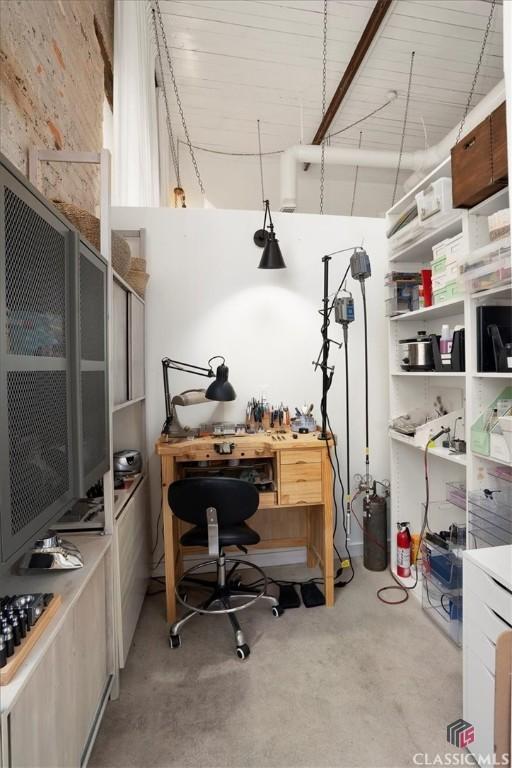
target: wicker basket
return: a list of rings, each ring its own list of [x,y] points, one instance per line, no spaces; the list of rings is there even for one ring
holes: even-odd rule
[[[70,222],[100,252],[100,220],[87,211],[73,204],[58,200],[51,200],[55,206]],[[130,248],[126,240],[113,232],[111,245],[112,249],[112,264],[113,268],[121,277],[125,278],[129,271],[131,264],[131,255]]]
[[[143,297],[144,299],[146,286],[150,276],[149,274],[143,271],[137,270],[130,268],[126,277],[126,281],[142,299]]]
[[[130,265],[130,269],[135,271],[146,272],[146,261],[144,258],[136,257],[132,257]]]

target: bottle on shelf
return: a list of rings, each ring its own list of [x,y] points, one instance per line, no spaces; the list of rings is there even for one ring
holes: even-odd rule
[[[441,330],[440,347],[440,351],[442,355],[451,353],[453,339],[453,335],[450,331],[450,328],[448,324],[443,324]]]

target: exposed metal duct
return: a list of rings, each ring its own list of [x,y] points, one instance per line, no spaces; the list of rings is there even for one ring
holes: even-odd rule
[[[294,212],[297,205],[297,167],[299,163],[321,164],[322,146],[312,145],[296,145],[287,149],[281,156],[281,198],[280,211]],[[406,181],[404,186],[407,190],[412,188],[425,176],[427,172],[445,159],[456,141],[459,127],[459,123],[437,144],[427,149],[402,153],[401,169],[415,171]],[[389,151],[325,146],[325,164],[381,168],[397,168],[399,152]],[[470,131],[505,100],[505,83],[503,79],[481,100],[467,116],[465,124],[466,131]]]

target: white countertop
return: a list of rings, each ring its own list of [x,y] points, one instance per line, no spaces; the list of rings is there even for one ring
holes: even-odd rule
[[[76,570],[50,571],[35,571],[21,575],[13,573],[2,575],[2,595],[44,592],[50,592],[61,595],[62,603],[43,634],[9,684],[0,687],[0,713],[8,711],[34,671],[43,658],[53,639],[59,630],[69,611],[75,603],[101,560],[111,545],[111,535],[86,534],[74,535],[65,534],[63,538],[73,542],[79,547],[84,559],[84,567]]]
[[[469,550],[464,553],[464,558],[470,561],[482,569],[508,589],[512,591],[512,545],[503,545],[505,546],[483,548],[475,550]]]

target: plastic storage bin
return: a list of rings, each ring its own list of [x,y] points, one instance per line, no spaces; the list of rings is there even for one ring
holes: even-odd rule
[[[424,578],[422,584],[422,605],[423,609],[427,614],[438,626],[443,631],[458,645],[460,646],[462,642],[462,597],[461,590],[453,591],[441,589],[428,578]]]
[[[460,556],[460,549],[456,552],[451,549],[444,549],[425,539],[422,544],[422,571],[424,579],[428,579],[441,590],[446,590],[451,592],[462,589],[462,560]]]
[[[424,230],[421,226],[417,218],[416,218],[411,222],[398,231],[389,239],[389,243],[392,253],[396,253],[407,247],[424,234]]]
[[[389,286],[390,297],[385,300],[386,316],[390,317],[419,309],[419,286],[410,283],[400,282]]]
[[[512,276],[510,238],[505,238],[501,240],[492,242],[476,251],[460,263],[460,270],[467,288],[472,293],[497,287],[510,281]]]
[[[510,209],[506,208],[496,212],[488,217],[488,225],[490,240],[493,241],[498,240],[507,236],[510,234]]]
[[[436,180],[415,196],[418,212],[418,218],[421,225],[432,227],[438,226],[440,219],[453,213],[452,196],[452,189],[451,178],[447,177],[443,177]]]

